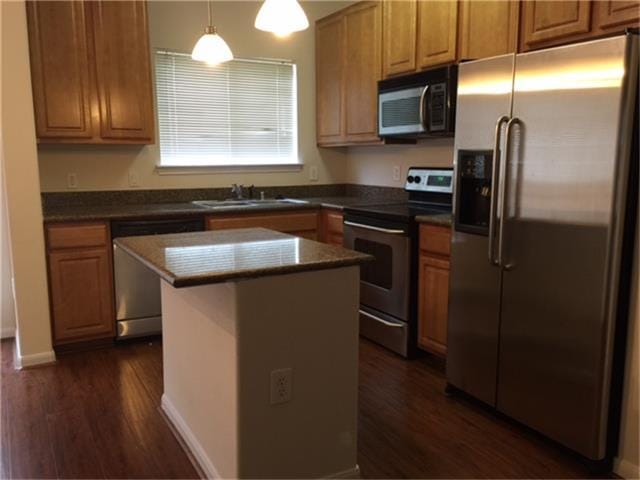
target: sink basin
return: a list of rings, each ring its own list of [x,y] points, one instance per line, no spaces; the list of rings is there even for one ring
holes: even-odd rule
[[[256,199],[242,199],[238,200],[207,200],[193,201],[192,203],[199,206],[211,209],[219,209],[245,207],[248,208],[262,206],[270,206],[286,204],[306,204],[306,201],[293,199],[266,199],[262,200]]]

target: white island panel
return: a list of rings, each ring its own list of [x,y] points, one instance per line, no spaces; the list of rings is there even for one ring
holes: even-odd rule
[[[309,478],[357,476],[357,395],[359,266],[303,272],[178,289],[162,282],[164,377],[163,409],[208,476],[228,478]],[[272,370],[293,368],[292,397],[290,402],[272,405],[270,401],[270,378]]]

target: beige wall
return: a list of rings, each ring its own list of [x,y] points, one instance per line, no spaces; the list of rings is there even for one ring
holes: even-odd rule
[[[640,228],[636,237],[634,268],[632,291],[632,298],[630,312],[626,365],[621,424],[621,431],[619,452],[615,467],[616,473],[624,478],[633,479],[640,478],[640,417],[639,410],[640,406],[639,385],[638,381],[640,360],[640,292],[639,271],[640,249]]]
[[[13,337],[15,333],[15,316],[13,296],[11,282],[12,274],[8,225],[5,190],[4,185],[2,139],[0,135],[0,338],[6,338]]]
[[[408,167],[415,166],[452,167],[453,157],[453,138],[439,139],[421,140],[417,145],[391,145],[367,147],[349,147],[348,152],[348,159],[346,177],[346,181],[350,183],[398,187],[403,188]],[[393,180],[393,172],[394,166],[399,166],[401,173],[399,180]]]
[[[0,2],[2,11],[1,28],[1,64],[2,132],[4,159],[4,172],[16,296],[16,317],[18,328],[18,355],[24,365],[54,360],[51,342],[44,242],[33,110],[31,91],[25,5],[24,1]]]
[[[233,183],[264,185],[310,184],[309,167],[315,164],[319,171],[319,183],[334,183],[344,181],[346,166],[345,150],[339,149],[318,149],[315,144],[315,89],[314,20],[345,6],[347,2],[309,1],[302,3],[313,27],[285,39],[277,39],[274,35],[254,29],[253,22],[262,2],[250,1],[213,1],[213,21],[236,57],[265,57],[291,59],[297,63],[299,108],[299,155],[305,166],[303,170],[253,173],[244,172],[188,175],[159,175],[154,171],[160,154],[157,145],[142,147],[118,146],[39,146],[40,179],[42,191],[66,191],[68,173],[77,173],[78,190],[129,189],[129,171],[134,172],[139,179],[140,188],[177,188],[227,186]],[[148,5],[151,47],[189,52],[203,31],[208,16],[205,2],[179,2],[151,1]]]

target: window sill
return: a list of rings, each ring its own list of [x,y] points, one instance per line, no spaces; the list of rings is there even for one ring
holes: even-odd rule
[[[291,164],[273,164],[251,165],[231,165],[209,166],[156,166],[156,172],[160,175],[193,175],[212,174],[235,173],[249,172],[254,173],[297,172],[302,171],[303,167],[303,163],[293,163]]]

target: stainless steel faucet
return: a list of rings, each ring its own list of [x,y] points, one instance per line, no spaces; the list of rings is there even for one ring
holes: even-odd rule
[[[243,199],[243,190],[244,186],[242,185],[238,185],[234,183],[235,184],[232,184],[231,192],[232,198],[236,199],[237,200]]]

